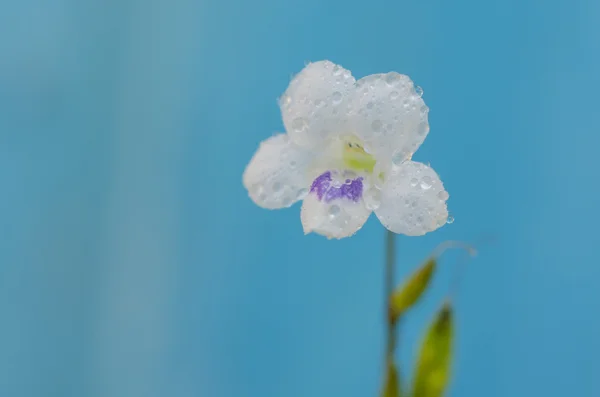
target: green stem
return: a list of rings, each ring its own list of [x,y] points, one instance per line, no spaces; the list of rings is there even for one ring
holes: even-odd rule
[[[396,340],[395,332],[396,330],[395,324],[392,322],[389,314],[390,310],[389,303],[394,287],[394,279],[395,277],[394,270],[396,258],[395,241],[395,234],[387,229],[386,232],[386,241],[385,248],[386,252],[385,281],[385,295],[384,299],[385,305],[385,315],[387,326],[386,359],[386,364],[393,361],[393,355],[395,350]]]

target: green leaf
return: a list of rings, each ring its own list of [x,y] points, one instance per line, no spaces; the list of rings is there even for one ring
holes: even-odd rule
[[[414,382],[414,388],[412,397],[439,397],[443,395],[449,379],[452,354],[453,320],[453,314],[449,303],[445,303],[430,326],[422,345],[417,364]]]
[[[384,387],[382,393],[382,397],[401,397],[401,388],[399,378],[398,371],[395,365],[392,361],[388,361],[386,376]]]
[[[402,286],[397,288],[392,294],[390,300],[390,321],[393,323],[410,308],[415,304],[426,289],[432,277],[437,261],[436,257],[431,257],[414,273],[410,277]]]

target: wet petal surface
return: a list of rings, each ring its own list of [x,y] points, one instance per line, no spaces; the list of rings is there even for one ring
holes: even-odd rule
[[[313,153],[294,144],[286,134],[280,134],[263,141],[248,165],[243,175],[243,182],[250,196],[255,203],[263,208],[274,209],[288,207],[305,196],[308,192],[308,188],[311,182],[307,174],[307,168],[313,158]]]
[[[356,90],[351,100],[353,123],[356,134],[370,149],[378,159],[394,159],[398,164],[405,160],[409,159],[422,143],[429,132],[428,115],[429,110],[422,98],[422,90],[414,85],[410,77],[394,72],[384,74],[376,74],[365,77],[357,81]]]
[[[284,124],[290,137],[296,144],[306,147],[316,147],[326,140],[345,132],[348,118],[347,113],[347,99],[353,91],[355,80],[349,71],[329,61],[320,61],[307,65],[299,74],[294,77],[286,91],[280,99],[280,105]]]
[[[375,211],[378,218],[385,227],[394,232],[412,236],[417,236],[435,230],[445,224],[448,217],[446,202],[449,196],[445,190],[439,177],[433,169],[422,163],[408,161],[397,167],[392,167],[388,172],[382,189],[380,206]]]
[[[363,198],[364,186],[363,177],[347,177],[336,171],[327,171],[315,179],[312,184],[308,196],[304,199],[301,211],[301,220],[305,233],[315,232],[330,238],[341,238],[351,236],[359,230],[368,218],[371,212],[365,205]]]

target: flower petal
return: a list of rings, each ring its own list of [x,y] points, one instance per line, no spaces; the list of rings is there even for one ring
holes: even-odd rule
[[[422,163],[407,161],[397,167],[393,167],[386,173],[385,182],[381,194],[381,200],[380,205],[375,211],[378,218],[385,227],[394,232],[412,236],[418,236],[437,229],[445,223],[448,217],[446,202],[449,196],[445,190],[440,179],[433,169]]]
[[[428,108],[421,97],[422,91],[414,86],[413,81],[407,76],[391,72],[386,74],[377,74],[368,76],[357,81],[357,88],[351,101],[354,118],[355,133],[362,139],[365,146],[369,148],[377,158],[393,158],[398,165],[405,160],[409,159],[422,143],[429,131],[428,116]]]
[[[313,157],[312,153],[294,144],[285,133],[270,137],[261,143],[259,148],[244,171],[243,178],[244,185],[248,191],[249,195],[256,204],[264,208],[273,209],[288,207],[306,195],[310,184],[306,170]]]
[[[308,195],[304,200],[301,211],[301,220],[305,234],[313,232],[323,235],[329,238],[341,238],[350,236],[360,229],[369,217],[371,211],[365,207],[363,199],[363,177],[357,177],[349,179],[337,172],[327,171],[315,179]]]
[[[307,147],[316,147],[324,140],[344,132],[344,119],[347,119],[347,100],[349,93],[353,91],[355,80],[349,71],[329,61],[320,61],[307,65],[299,74],[294,77],[286,91],[280,99],[280,105],[284,124],[290,137],[296,144]]]

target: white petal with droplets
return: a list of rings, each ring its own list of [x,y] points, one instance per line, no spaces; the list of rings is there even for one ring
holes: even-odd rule
[[[312,153],[294,144],[286,134],[279,134],[261,142],[260,146],[248,165],[243,175],[243,182],[250,196],[255,203],[263,208],[274,209],[288,207],[306,195],[311,181],[307,176],[306,170],[313,157]]]
[[[360,196],[356,201],[347,197],[343,197],[327,200],[327,196],[331,197],[333,192],[344,184],[348,184],[350,180],[347,175],[335,172],[332,176],[332,181],[331,186],[326,187],[320,200],[316,191],[310,192],[303,202],[301,213],[301,220],[305,234],[312,232],[331,238],[336,238],[338,239],[351,236],[361,228],[368,218],[372,210],[367,208],[363,196],[366,193],[364,189],[369,187],[361,184],[361,191]]]
[[[301,220],[305,234],[312,232],[331,238],[339,239],[351,236],[357,232],[364,224],[371,213],[362,202],[357,203],[349,201],[327,203],[323,201],[319,201],[316,195],[310,194],[304,199],[301,211]]]
[[[394,158],[394,163],[399,164],[405,160],[409,159],[422,143],[429,131],[428,116],[428,109],[421,96],[423,91],[416,87],[409,77],[395,72],[384,74],[376,74],[365,77],[357,81],[356,90],[351,100],[354,131],[377,158]]]
[[[289,135],[296,144],[307,147],[317,147],[322,141],[346,132],[346,127],[348,108],[347,99],[354,88],[355,80],[349,71],[329,61],[320,61],[307,65],[299,74],[294,77],[286,91],[279,100],[284,124]]]
[[[432,168],[417,162],[407,161],[401,165],[392,167],[385,176],[385,183],[382,190],[380,206],[375,211],[377,216],[383,225],[393,232],[413,236],[423,235],[436,229],[445,224],[448,217],[446,202],[449,196],[445,190],[439,177]]]

